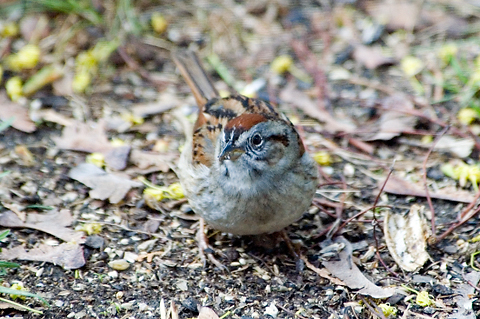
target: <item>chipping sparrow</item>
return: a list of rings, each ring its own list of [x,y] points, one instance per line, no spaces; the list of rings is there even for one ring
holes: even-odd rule
[[[195,54],[189,50],[174,53],[173,58],[193,93],[199,108],[199,114],[192,133],[187,135],[187,142],[180,158],[177,173],[193,211],[199,215],[215,229],[238,235],[252,235],[277,232],[299,219],[310,204],[317,186],[317,169],[315,163],[305,150],[303,143],[294,127],[287,117],[275,111],[268,102],[236,94],[222,99],[206,74]]]

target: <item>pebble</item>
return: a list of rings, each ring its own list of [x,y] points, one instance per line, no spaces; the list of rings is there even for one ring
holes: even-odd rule
[[[109,266],[113,269],[118,271],[122,271],[127,269],[130,267],[130,263],[128,262],[124,259],[117,259],[119,260],[114,260],[108,263]]]
[[[76,192],[67,192],[62,196],[60,197],[63,202],[74,202],[78,197],[78,193]]]
[[[178,281],[177,279],[176,286],[179,290],[186,291],[188,290],[188,285],[186,280],[184,279],[179,279]]]
[[[26,193],[26,194],[31,195],[35,194],[37,192],[38,188],[36,184],[31,181],[29,181],[25,183],[20,189]]]
[[[124,255],[124,259],[130,263],[134,263],[137,259],[138,258],[138,254],[131,252],[125,252]]]
[[[130,239],[126,238],[125,238],[119,241],[120,246],[121,245],[129,245],[130,243]]]
[[[146,303],[140,302],[138,305],[139,312],[140,311],[142,312],[148,309],[148,305]]]
[[[153,247],[158,240],[159,239],[150,239],[152,240],[148,240],[141,243],[137,246],[138,251],[143,252],[147,252],[151,251]]]
[[[278,314],[278,309],[275,305],[275,302],[272,302],[265,310],[264,314],[267,315],[272,316],[270,317],[276,318]]]

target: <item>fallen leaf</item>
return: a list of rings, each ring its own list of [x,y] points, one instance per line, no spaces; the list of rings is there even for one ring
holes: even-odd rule
[[[397,94],[386,98],[381,102],[384,110],[375,126],[379,127],[373,131],[377,132],[371,137],[363,138],[364,141],[383,140],[389,140],[396,136],[397,136],[404,132],[413,130],[417,120],[414,116],[404,113],[405,111],[412,110],[414,107],[411,101],[405,96],[401,94]]]
[[[477,318],[473,309],[472,303],[477,299],[475,296],[475,289],[480,279],[480,272],[470,272],[463,277],[470,282],[470,284],[466,283],[459,284],[459,286],[454,290],[457,295],[453,298],[457,305],[456,312],[452,314],[447,318],[452,319],[473,319]]]
[[[438,141],[434,148],[434,150],[446,152],[450,152],[457,156],[457,157],[462,158],[468,157],[471,153],[475,144],[474,140],[470,138],[455,138],[451,136],[445,135]]]
[[[73,218],[69,210],[63,209],[59,211],[50,211],[46,213],[29,213],[27,214],[24,222],[13,212],[9,210],[0,214],[0,225],[4,227],[25,228],[29,228],[39,230],[52,235],[67,242],[74,242],[81,243],[85,242],[85,236],[83,232],[76,231],[68,227],[72,225]]]
[[[20,31],[23,39],[28,43],[38,43],[42,39],[46,37],[50,34],[50,19],[45,14],[41,14],[37,13],[38,14],[32,14],[25,17],[21,19],[20,24]]]
[[[11,101],[3,89],[0,93],[0,118],[3,122],[13,117],[14,119],[11,126],[16,129],[28,133],[34,132],[36,130],[36,126],[30,118],[28,112],[28,108],[16,102]]]
[[[399,29],[412,30],[417,24],[421,7],[419,4],[407,1],[368,1],[366,4],[366,9],[370,16],[371,16],[381,23],[386,23],[387,28],[394,31]]]
[[[375,69],[381,66],[396,64],[396,60],[394,58],[386,56],[383,52],[381,47],[377,46],[369,46],[359,45],[355,47],[353,53],[353,57],[355,60],[369,69]]]
[[[361,289],[357,292],[363,295],[368,295],[374,298],[388,298],[394,294],[395,290],[391,288],[383,288],[376,285],[367,279],[353,262],[352,257],[352,246],[346,239],[340,236],[334,239],[333,243],[344,244],[343,248],[335,257],[325,261],[321,261],[330,273],[344,282],[350,289]],[[331,240],[329,244],[333,242]]]
[[[329,280],[334,284],[343,286],[347,285],[339,279],[331,276],[331,274],[328,270],[324,268],[320,269],[321,268],[316,267],[308,261],[308,259],[304,256],[301,257],[307,267],[321,277]]]
[[[78,181],[93,189],[89,193],[90,197],[97,199],[104,200],[108,198],[111,203],[117,203],[121,201],[129,190],[133,187],[139,187],[143,185],[139,182],[131,181],[129,178],[111,173],[106,172],[100,168],[92,164],[87,163],[83,163],[69,171],[69,177]]]
[[[422,183],[415,183],[406,181],[392,174],[384,186],[383,190],[384,192],[399,195],[413,196],[422,197],[426,197],[426,193],[425,188]],[[442,199],[451,201],[467,203],[471,203],[474,199],[474,195],[470,192],[452,187],[447,187],[434,191],[429,191],[429,196],[432,198]],[[378,188],[381,189],[385,181],[378,181]]]
[[[346,122],[341,122],[331,116],[327,111],[323,110],[317,106],[315,102],[311,99],[304,93],[296,89],[294,84],[288,84],[286,88],[280,93],[280,97],[285,103],[290,103],[296,107],[301,110],[307,115],[325,124],[325,129],[330,132],[334,133],[341,132],[345,132],[349,133],[353,132],[356,128],[354,124]]]
[[[70,126],[75,124],[76,122],[75,120],[68,118],[52,109],[43,109],[45,110],[40,110],[35,113],[35,114],[38,118],[48,122],[52,122],[63,126]]]
[[[207,307],[202,307],[200,310],[199,314],[198,319],[219,319],[219,316],[211,309]]]
[[[53,246],[42,244],[34,248],[27,251],[21,245],[10,249],[3,248],[0,254],[0,260],[15,260],[13,259],[36,261],[49,262],[61,266],[65,269],[78,269],[85,265],[83,247],[77,243],[64,243],[57,246]]]
[[[155,102],[147,103],[136,104],[130,107],[132,112],[135,116],[139,116],[143,118],[147,116],[162,113],[171,109],[179,105],[180,105],[180,101],[173,94],[168,94],[168,100],[164,97],[160,100]]]
[[[135,165],[142,170],[153,169],[156,171],[168,172],[170,169],[174,160],[177,158],[177,155],[173,153],[160,153],[152,152],[137,150],[132,150],[129,159],[131,163]]]
[[[129,155],[131,150],[131,146],[127,145],[113,147],[109,150],[104,152],[104,159],[107,166],[115,170],[123,170],[126,168]]]
[[[115,147],[111,145],[106,136],[103,122],[95,123],[87,123],[75,122],[75,125],[66,126],[62,132],[62,136],[52,138],[58,147],[63,149],[67,149],[91,153],[99,152],[103,154],[105,158],[105,162],[111,169],[120,170],[126,169],[128,157],[131,147],[126,145]]]
[[[393,258],[400,267],[406,271],[414,271],[421,267],[430,258],[426,251],[427,245],[428,230],[425,217],[423,213],[424,206],[414,204],[407,215],[394,214],[387,210],[385,215],[384,228],[385,240],[389,251]]]
[[[106,149],[110,150],[112,147],[107,138],[105,132],[103,122],[95,123],[87,123],[75,122],[75,125],[67,126],[63,129],[61,137],[54,137],[52,138],[59,148],[79,151],[91,153],[96,152],[103,153]]]

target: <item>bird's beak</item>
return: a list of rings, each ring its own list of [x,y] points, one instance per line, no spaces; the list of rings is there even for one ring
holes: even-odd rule
[[[244,150],[240,148],[233,146],[231,142],[229,140],[225,146],[218,157],[220,161],[229,160],[235,161],[237,159],[244,153]]]

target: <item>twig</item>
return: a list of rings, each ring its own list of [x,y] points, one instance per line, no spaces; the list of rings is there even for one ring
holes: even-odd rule
[[[120,46],[117,50],[120,56],[129,67],[139,73],[141,77],[155,85],[160,86],[164,86],[167,82],[163,81],[156,80],[150,76],[149,72],[147,71],[142,67],[133,59],[130,56],[126,51],[124,47]]]
[[[372,313],[373,314],[383,319],[387,319],[381,310],[378,312],[368,303],[364,297],[360,296],[360,298],[369,309]]]
[[[388,180],[393,172],[393,169],[395,162],[394,160],[391,167],[386,179],[381,188],[374,202],[373,209],[373,219],[372,223],[373,229],[373,235],[375,243],[377,257],[381,263],[384,267],[388,271],[394,276],[398,278],[399,276],[398,274],[394,272],[391,268],[387,266],[380,254],[379,251],[379,244],[378,239],[376,235],[376,227],[378,224],[375,211],[377,206],[378,201],[386,185]]]
[[[310,50],[304,41],[292,40],[291,45],[295,53],[299,59],[305,69],[314,79],[315,85],[318,89],[318,104],[319,108],[325,110],[326,101],[327,97],[326,90],[326,76],[317,63],[317,59],[313,53]]]
[[[476,195],[472,202],[459,214],[458,219],[457,217],[458,222],[449,227],[446,231],[439,236],[435,238],[435,243],[437,243],[444,239],[447,236],[457,228],[462,225],[466,222],[471,218],[480,212],[480,207],[474,210],[472,210],[480,196],[480,190]]]
[[[387,205],[378,205],[376,206],[372,206],[358,213],[344,221],[344,223],[338,228],[337,232],[342,229],[349,223],[353,220],[363,215],[369,211],[374,209],[377,208],[390,208],[393,206]]]
[[[431,213],[431,227],[432,233],[435,237],[436,230],[435,223],[435,214],[433,205],[429,192],[427,182],[427,162],[430,155],[438,142],[446,133],[449,130],[450,126],[446,126],[436,137],[428,151],[424,159],[423,164],[423,180],[425,189],[425,193],[427,201],[428,202]]]
[[[393,95],[399,92],[390,87],[377,83],[373,83],[366,79],[353,77],[347,80],[353,84],[360,85],[372,88],[378,91],[384,92],[388,95]],[[449,124],[439,119],[432,118],[418,110],[402,110],[396,109],[392,111],[419,117],[445,128],[450,125]],[[468,137],[473,139],[476,148],[480,151],[480,141],[478,137],[468,128],[466,127],[467,133],[463,132],[459,129],[455,127],[450,127],[452,133],[464,138]],[[431,107],[430,103],[424,103],[420,101],[413,96],[407,95],[407,98],[413,103],[421,107]]]

